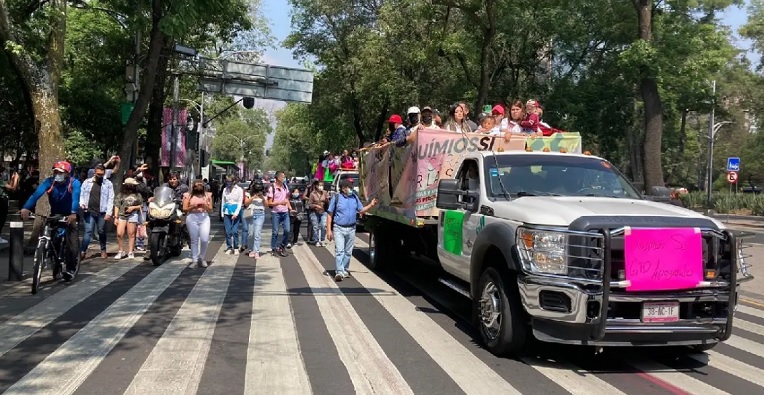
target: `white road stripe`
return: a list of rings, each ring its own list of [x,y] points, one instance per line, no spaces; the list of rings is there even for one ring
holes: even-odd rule
[[[711,367],[715,368],[743,379],[760,386],[764,388],[764,372],[763,370],[744,363],[715,351],[706,351],[706,355],[702,354],[692,354],[688,356]]]
[[[163,394],[193,394],[197,391],[211,343],[218,316],[238,257],[225,254],[225,244],[218,251],[213,265],[207,268],[188,296],[125,392],[127,394],[145,394],[156,393],[160,388]]]
[[[718,394],[728,394],[728,393],[694,378],[686,374],[659,363],[650,361],[632,361],[626,360],[627,363],[633,367],[654,377],[692,394],[701,394],[705,395]]]
[[[154,270],[90,322],[9,389],[5,394],[71,394],[79,387],[105,357],[139,319],[156,299],[177,277],[188,264],[180,259],[167,262]]]
[[[764,336],[764,326],[740,319],[733,319],[733,326],[740,329]],[[732,333],[735,333],[734,328]]]
[[[382,296],[373,295],[406,330],[457,383],[467,393],[508,393],[517,391],[508,383],[454,339],[436,323],[423,313],[418,312],[414,305],[398,294],[386,283],[377,276],[367,271],[353,271],[353,277],[365,288],[383,290]],[[523,358],[523,361],[573,394],[589,394],[593,393],[624,394],[621,391],[604,381],[572,364],[555,361],[554,363],[532,358]],[[368,248],[368,244],[357,238],[355,243],[361,248]],[[353,257],[355,267],[365,267]],[[395,296],[383,296],[393,292]]]
[[[749,315],[764,319],[764,311],[763,311],[759,309],[750,307],[742,304],[738,304],[736,309],[738,313],[739,312]]]
[[[311,290],[317,296],[315,300],[340,357],[354,385],[355,392],[361,394],[413,394],[412,390],[395,366],[386,355],[347,299],[338,288],[334,281],[323,274],[324,269],[312,253],[306,253],[301,245],[292,249]]]
[[[254,285],[255,296],[253,300],[247,358],[244,394],[310,394],[312,391],[300,347],[284,276],[278,259],[266,255],[257,260]]]
[[[75,306],[137,266],[140,262],[136,260],[115,263],[98,272],[81,279],[75,279],[77,283],[60,291],[0,325],[0,357],[38,331],[52,322]]]
[[[734,334],[728,339],[723,343],[743,351],[756,355],[756,356],[764,358],[764,346],[757,342],[749,340],[740,336]]]

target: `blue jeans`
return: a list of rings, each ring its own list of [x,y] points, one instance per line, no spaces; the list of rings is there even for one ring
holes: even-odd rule
[[[327,214],[328,213],[324,212],[320,214],[314,212],[310,212],[310,223],[313,229],[312,237],[311,241],[315,243],[320,241],[324,242],[326,238],[326,228]]]
[[[263,212],[261,213],[255,213],[251,219],[250,217],[247,221],[248,235],[252,236],[252,243],[248,244],[250,250],[259,253],[261,245],[261,236],[265,218],[265,213]]]
[[[228,250],[237,249],[239,242],[239,223],[241,219],[238,215],[235,219],[230,215],[224,215],[224,221],[226,240],[226,245]]]
[[[241,247],[242,247],[246,248],[248,244],[248,226],[249,228],[248,222],[249,220],[242,217],[240,217],[239,223],[240,227],[241,237],[241,244],[240,242]],[[241,212],[243,215],[243,210]]]
[[[86,252],[86,251],[95,231],[97,231],[99,239],[101,251],[106,251],[106,243],[105,220],[105,213],[100,213],[96,215],[86,211],[83,214],[84,227],[85,233],[82,241],[81,252]]]
[[[290,220],[289,213],[286,212],[282,213],[277,213],[271,212],[272,222],[272,230],[271,247],[274,251],[278,248],[285,248],[289,242],[291,234],[290,233]],[[283,235],[281,243],[278,243],[278,230],[281,225],[283,225]]]
[[[342,273],[348,271],[354,245],[356,229],[355,227],[343,227],[334,225],[332,230],[335,243],[336,269],[336,273]]]

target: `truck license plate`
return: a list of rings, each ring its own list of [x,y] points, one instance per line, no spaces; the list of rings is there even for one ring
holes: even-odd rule
[[[642,314],[642,322],[650,322],[654,323],[669,322],[675,322],[679,320],[679,302],[664,302],[662,303],[643,303]]]

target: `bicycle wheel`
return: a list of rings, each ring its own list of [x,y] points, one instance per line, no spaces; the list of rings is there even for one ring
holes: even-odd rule
[[[41,280],[41,276],[42,270],[45,265],[45,261],[47,258],[46,249],[46,245],[43,244],[38,246],[34,256],[34,261],[32,283],[32,294],[36,294],[39,288]]]
[[[59,253],[54,257],[52,264],[52,275],[54,280],[59,280],[63,272],[63,268],[62,257],[65,257],[65,252],[63,248],[63,241],[59,238],[54,241],[54,250]]]

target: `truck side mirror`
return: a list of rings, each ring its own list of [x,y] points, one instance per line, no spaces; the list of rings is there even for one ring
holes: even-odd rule
[[[438,209],[449,210],[461,209],[463,205],[458,199],[463,193],[458,187],[459,181],[454,179],[441,179],[439,181],[437,193],[436,206]]]

